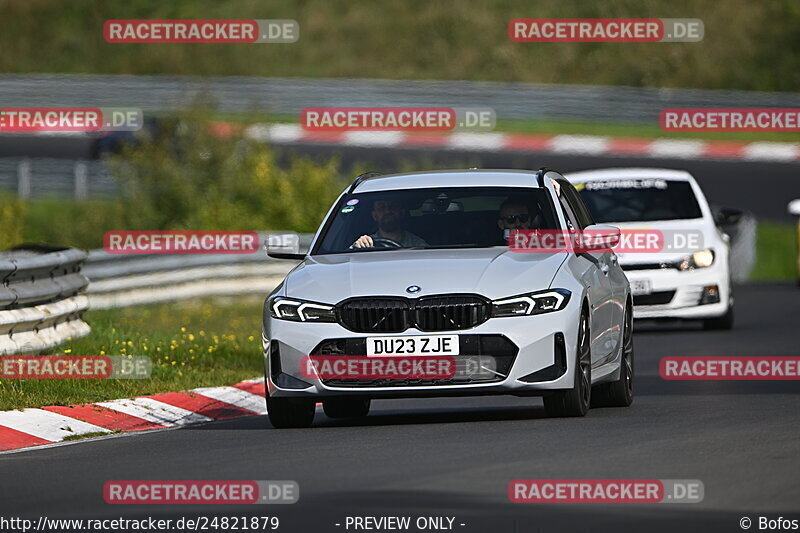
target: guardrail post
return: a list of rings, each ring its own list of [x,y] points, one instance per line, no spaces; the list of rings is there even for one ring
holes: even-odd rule
[[[88,166],[86,162],[80,160],[75,162],[74,169],[74,196],[76,200],[85,200],[88,196]]]
[[[788,204],[788,212],[796,217],[796,277],[798,286],[800,286],[800,199],[796,199]]]
[[[31,165],[30,160],[26,158],[19,162],[17,170],[17,190],[19,198],[29,198],[31,191]]]

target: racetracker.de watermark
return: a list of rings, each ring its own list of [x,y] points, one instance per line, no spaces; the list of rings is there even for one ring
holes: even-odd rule
[[[152,370],[152,360],[146,356],[96,356],[74,355],[48,355],[44,356],[28,355],[0,356],[0,379],[145,379],[150,377]]]
[[[394,131],[425,132],[442,132],[462,130],[485,131],[494,130],[496,123],[496,112],[490,108],[416,107],[311,107],[302,110],[300,116],[301,127],[308,131]]]
[[[106,482],[103,488],[103,498],[107,504],[293,504],[299,500],[299,484],[295,481],[233,480],[115,480]]]
[[[713,131],[736,132],[800,132],[800,108],[732,108],[728,109],[720,108],[677,108],[661,110],[660,119],[660,126],[663,131],[693,131],[704,132]]]
[[[301,376],[307,379],[325,379],[348,380],[371,379],[401,380],[412,379],[438,379],[442,380],[461,379],[491,379],[497,375],[496,370],[497,365],[493,356],[465,356],[399,355],[375,356],[351,355],[306,356],[301,359]]]
[[[726,357],[705,356],[701,357],[678,356],[662,357],[659,366],[659,372],[662,379],[667,380],[730,380],[734,381],[757,380],[800,380],[800,357],[760,357],[756,356]]]
[[[701,42],[704,35],[704,23],[699,19],[655,18],[636,19],[632,18],[582,18],[578,19],[528,18],[526,19],[511,19],[508,24],[508,34],[512,41],[534,43],[577,42],[615,42],[619,43],[642,42]]]
[[[704,240],[702,232],[698,230],[676,230],[628,229],[616,231],[604,230],[528,230],[521,229],[509,231],[508,245],[511,252],[550,253],[567,251],[577,253],[605,252],[626,253],[662,253],[666,252],[689,253],[702,249]]]
[[[165,19],[156,20],[141,19],[118,19],[106,21],[103,28],[104,39],[109,43],[293,43],[299,39],[299,24],[294,20],[240,19]]]
[[[143,124],[143,114],[141,109],[135,108],[60,107],[5,107],[0,109],[0,132],[90,132],[113,131],[137,131],[141,129]]]
[[[508,490],[509,500],[514,503],[701,503],[704,498],[704,486],[701,480],[614,479],[518,479],[509,483]]]
[[[107,231],[104,236],[104,250],[111,254],[248,254],[257,252],[259,248],[259,235],[253,231],[238,232],[234,231],[151,231]]]

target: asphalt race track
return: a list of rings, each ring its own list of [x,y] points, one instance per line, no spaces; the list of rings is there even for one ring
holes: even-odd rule
[[[759,516],[797,518],[800,484],[797,458],[800,453],[800,383],[793,381],[714,382],[664,381],[658,375],[658,362],[664,355],[706,355],[797,356],[800,343],[800,290],[790,283],[737,286],[737,325],[732,332],[705,332],[693,325],[636,323],[636,400],[631,408],[594,409],[584,419],[548,419],[538,398],[423,399],[374,401],[372,415],[359,424],[328,420],[319,409],[313,429],[273,430],[265,417],[244,418],[187,429],[167,430],[0,455],[0,470],[6,485],[0,505],[4,516],[100,518],[199,515],[277,515],[281,521],[279,531],[344,531],[345,516],[455,516],[455,532],[661,531],[740,531],[739,518],[750,517],[756,531]],[[114,506],[102,501],[103,483],[117,479],[215,479],[296,480],[300,488],[300,501],[293,505],[207,506]],[[700,479],[705,485],[705,501],[694,504],[510,504],[506,492],[510,480],[519,479]]]

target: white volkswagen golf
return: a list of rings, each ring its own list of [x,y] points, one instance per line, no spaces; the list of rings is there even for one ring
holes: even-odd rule
[[[663,250],[618,251],[619,261],[629,279],[633,296],[635,318],[674,318],[703,320],[705,329],[730,329],[733,324],[733,299],[729,270],[729,238],[717,225],[702,190],[689,172],[681,170],[649,168],[610,168],[569,173],[568,177],[578,190],[597,223],[619,226],[623,232],[641,230],[658,230],[666,237]]]

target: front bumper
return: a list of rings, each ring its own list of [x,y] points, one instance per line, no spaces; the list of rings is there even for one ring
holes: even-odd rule
[[[621,265],[633,288],[640,279],[650,281],[652,291],[650,295],[634,295],[634,319],[665,318],[698,319],[719,317],[726,313],[730,304],[731,293],[727,269],[720,261],[709,267],[685,271],[670,268],[647,270],[631,270]],[[700,303],[704,288],[715,285],[719,288],[719,303]]]
[[[318,323],[296,322],[265,317],[263,338],[267,392],[272,397],[318,397],[352,395],[361,395],[373,398],[422,397],[456,395],[510,394],[525,395],[536,395],[545,391],[572,388],[580,301],[576,299],[560,311],[535,316],[492,318],[476,327],[458,331],[424,332],[411,328],[399,334],[375,334],[375,336],[397,336],[451,334],[474,336],[502,336],[515,346],[517,351],[507,375],[489,383],[464,383],[388,386],[346,386],[303,374],[301,367],[305,357],[312,353],[323,341],[330,339],[362,339],[373,335],[352,332],[335,323]],[[557,341],[564,347],[559,359],[566,359],[565,370],[555,379],[527,382],[520,379],[540,371],[546,377],[557,363]],[[282,380],[283,387],[276,383],[281,372],[305,383],[289,380],[292,388],[286,386],[287,380]],[[271,353],[277,347],[278,354]]]

